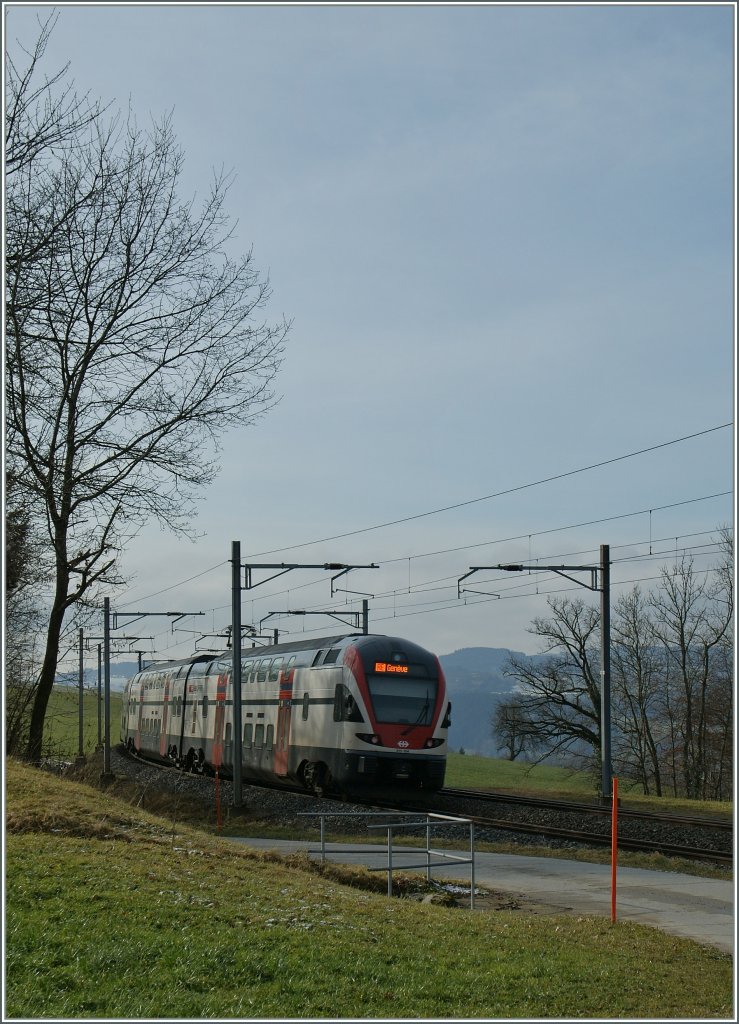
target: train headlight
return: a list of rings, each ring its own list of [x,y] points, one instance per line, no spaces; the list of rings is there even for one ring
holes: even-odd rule
[[[443,744],[444,740],[441,738],[430,738],[425,741],[424,747],[428,749],[437,747]]]
[[[373,733],[369,734],[361,734],[357,733],[356,736],[361,740],[368,743],[375,744],[380,744],[380,737],[376,734]]]

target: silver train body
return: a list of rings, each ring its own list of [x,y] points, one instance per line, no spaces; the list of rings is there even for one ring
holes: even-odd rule
[[[435,791],[444,783],[450,710],[444,676],[437,657],[414,643],[394,637],[350,634],[241,651],[242,779],[250,781],[303,787],[313,792],[362,793],[412,788]],[[232,654],[227,652],[219,656],[201,655],[182,661],[151,665],[128,681],[123,696],[120,740],[141,755],[194,771],[232,776],[234,761]]]

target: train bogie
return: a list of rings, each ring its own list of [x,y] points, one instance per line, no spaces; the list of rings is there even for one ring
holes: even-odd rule
[[[413,643],[390,637],[350,635],[242,651],[241,672],[241,749],[242,779],[273,784],[299,785],[314,792],[364,792],[413,787],[437,791],[443,785],[449,712],[444,677],[437,658]],[[149,668],[130,680],[123,698],[122,741],[145,756],[172,762],[187,770],[232,775],[234,762],[234,701],[231,680],[232,656],[228,653],[215,658],[205,656]]]

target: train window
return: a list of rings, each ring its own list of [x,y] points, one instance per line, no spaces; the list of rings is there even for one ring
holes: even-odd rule
[[[296,660],[296,656],[292,656],[288,661],[285,667],[284,672],[289,673],[295,664]]]
[[[324,660],[322,664],[332,664],[336,662],[341,649],[335,648],[328,651]]]
[[[254,662],[248,661],[242,661],[241,668],[241,672],[242,684],[248,683],[250,679],[251,670]]]
[[[264,743],[264,733],[265,729],[264,724],[261,723],[256,725],[254,743],[255,747],[263,747]]]
[[[270,666],[270,659],[263,659],[260,664],[258,673],[257,678],[257,682],[266,682]]]
[[[273,659],[269,673],[269,680],[273,682],[278,680],[280,669],[283,662],[283,657]]]
[[[274,743],[274,724],[268,724],[266,732],[266,746],[267,750],[272,750]]]
[[[378,722],[406,723],[412,725],[431,725],[437,694],[437,682],[429,679],[417,679],[374,674],[367,677],[371,700],[374,706],[375,717]]]
[[[346,721],[351,722],[363,722],[364,719],[359,709],[353,696],[347,687],[340,683],[336,685],[335,692],[333,714],[333,720],[336,722]]]
[[[308,719],[309,711],[309,705],[310,703],[309,694],[305,692],[302,707],[302,718],[304,721]]]
[[[322,657],[325,652],[323,650],[319,650],[316,654],[313,660],[311,668],[318,665]]]
[[[253,728],[252,723],[247,723],[244,728],[244,738],[243,742],[245,747],[252,747],[252,738]]]

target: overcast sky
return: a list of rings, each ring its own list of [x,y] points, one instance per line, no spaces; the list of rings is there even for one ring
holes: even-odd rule
[[[133,110],[141,123],[173,110],[174,127],[187,158],[185,189],[203,195],[215,166],[236,172],[227,208],[239,222],[233,253],[249,249],[273,286],[269,315],[294,321],[277,387],[282,403],[255,426],[225,437],[221,475],[200,501],[195,544],[152,529],[133,541],[123,562],[131,587],[111,594],[114,609],[205,611],[204,617],[180,620],[174,633],[163,618],[138,622],[138,635],[154,635],[162,656],[189,654],[199,631],[218,632],[230,622],[230,543],[240,540],[244,562],[379,564],[335,581],[355,593],[330,595],[330,572],[302,569],[243,594],[243,622],[257,624],[273,610],[356,611],[368,593],[371,630],[410,638],[441,654],[466,646],[504,647],[534,653],[539,643],[526,631],[534,617],[547,615],[546,593],[569,585],[552,574],[478,573],[464,583],[485,594],[457,596],[457,579],[472,567],[511,562],[597,564],[600,544],[611,545],[614,600],[637,580],[649,588],[660,569],[687,547],[702,570],[716,558],[709,540],[719,524],[733,522],[734,364],[734,5],[399,6],[63,5],[46,57],[50,73],[68,61],[78,89]],[[6,4],[6,38],[32,44],[41,5]],[[346,629],[332,618],[291,616],[264,621],[263,628],[319,635]],[[570,596],[598,599],[573,583]]]

